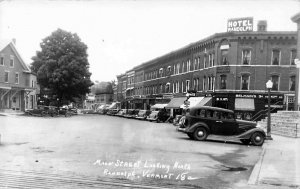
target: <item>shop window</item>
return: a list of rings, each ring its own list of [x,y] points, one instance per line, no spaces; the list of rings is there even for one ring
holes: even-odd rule
[[[221,50],[221,62],[222,60],[221,65],[229,65],[228,58],[228,49],[223,49],[225,50]]]
[[[244,74],[243,76],[242,74],[241,81],[241,90],[249,90],[249,88],[250,76],[248,74]]]
[[[275,75],[273,76],[271,76],[271,80],[273,83],[272,89],[270,90],[274,91],[278,91],[279,89],[279,76]]]
[[[276,49],[275,48],[272,52],[272,65],[279,65],[280,63],[280,51]]]
[[[296,82],[295,84],[296,77],[295,76],[292,76],[290,77],[289,88],[290,91],[295,91],[295,86]]]
[[[227,77],[226,75],[221,75],[220,78],[220,89],[226,89]]]
[[[249,65],[251,62],[251,51],[248,49],[246,49],[242,51],[242,64],[245,65]]]
[[[290,61],[290,65],[295,65],[295,61],[297,53],[296,50],[292,50],[291,53],[290,58],[291,56]]]

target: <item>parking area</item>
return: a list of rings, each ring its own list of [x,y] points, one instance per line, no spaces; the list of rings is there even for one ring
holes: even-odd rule
[[[238,141],[224,141],[211,138],[204,142],[192,141],[184,134],[176,132],[175,128],[172,124],[151,122],[104,115],[87,115],[67,117],[36,117],[14,116],[0,116],[0,123],[1,143],[0,147],[1,153],[0,166],[1,172],[8,171],[19,171],[28,175],[28,172],[38,175],[60,175],[64,177],[86,179],[96,182],[108,180],[112,183],[120,183],[125,187],[124,182],[130,185],[149,186],[158,186],[182,188],[194,187],[211,188],[227,188],[241,186],[246,186],[250,174],[262,151],[261,147],[243,145]],[[112,188],[118,188],[122,185],[117,186],[111,185]],[[11,183],[21,182],[12,179]],[[37,185],[39,180],[34,180]]]

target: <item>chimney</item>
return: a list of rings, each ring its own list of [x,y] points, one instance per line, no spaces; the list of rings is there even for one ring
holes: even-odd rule
[[[12,41],[15,46],[16,44],[16,39],[14,38],[13,37]]]
[[[265,20],[261,20],[259,21],[258,22],[257,27],[257,31],[260,32],[266,32],[267,30],[267,21]]]

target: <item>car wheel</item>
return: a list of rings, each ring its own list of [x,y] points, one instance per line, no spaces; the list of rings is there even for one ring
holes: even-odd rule
[[[194,138],[193,133],[187,133],[188,137],[193,140]]]
[[[245,145],[250,145],[248,144],[252,141],[249,139],[240,139],[241,142]]]
[[[196,128],[196,129],[193,134],[193,138],[196,140],[201,141],[205,140],[207,138],[208,134],[207,130],[203,127],[200,127]]]
[[[251,136],[251,141],[253,145],[258,146],[259,146],[263,145],[264,141],[264,135],[262,133],[256,132]]]

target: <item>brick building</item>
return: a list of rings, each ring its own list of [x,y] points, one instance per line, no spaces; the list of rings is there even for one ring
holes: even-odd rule
[[[293,108],[288,102],[292,103],[295,95],[295,81],[296,73],[294,60],[296,56],[297,48],[297,33],[293,31],[267,31],[267,21],[259,21],[257,27],[257,31],[231,32],[217,33],[206,38],[190,44],[184,47],[139,65],[133,68],[117,79],[119,85],[118,90],[122,90],[124,99],[122,104],[134,108],[148,109],[151,104],[168,102],[175,97],[184,97],[188,91],[192,90],[196,92],[196,96],[206,96],[212,98],[212,105],[225,108],[231,109],[236,111],[240,110],[247,113],[248,118],[254,116],[254,114],[265,108],[266,98],[266,83],[269,79],[273,81],[272,96],[272,105],[276,108]]]
[[[0,111],[9,110],[19,110],[23,111],[26,109],[31,109],[36,108],[37,104],[36,93],[37,95],[37,84],[36,75],[32,74],[30,69],[23,60],[20,55],[16,48],[15,44],[15,40],[9,41],[1,40],[0,43]]]

